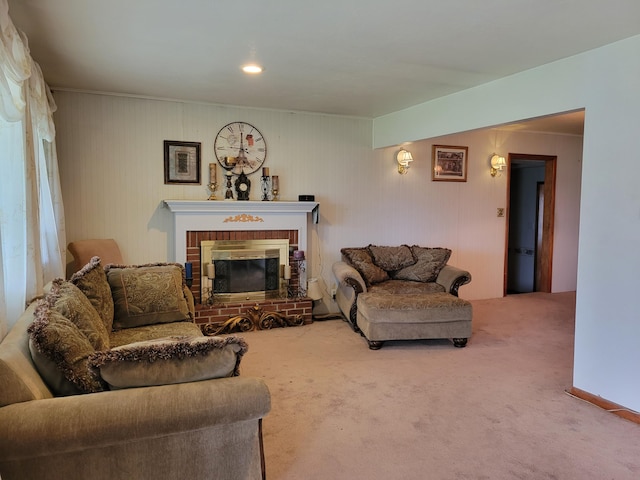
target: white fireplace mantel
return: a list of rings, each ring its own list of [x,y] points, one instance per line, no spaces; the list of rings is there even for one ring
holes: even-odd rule
[[[187,231],[226,231],[249,230],[298,230],[299,249],[308,250],[307,235],[308,214],[314,212],[313,221],[317,223],[318,203],[314,202],[261,201],[214,201],[180,200],[164,200],[164,204],[174,215],[174,258],[170,260],[181,263],[186,262],[187,242]]]

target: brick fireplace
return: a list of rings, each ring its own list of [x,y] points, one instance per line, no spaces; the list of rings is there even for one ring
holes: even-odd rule
[[[298,296],[295,288],[291,289],[292,295],[286,298],[278,298],[256,301],[225,303],[215,301],[209,306],[201,296],[201,269],[200,250],[201,242],[207,240],[252,240],[285,239],[289,241],[289,250],[308,250],[307,230],[310,219],[309,213],[314,213],[313,218],[317,218],[318,203],[312,202],[277,202],[164,200],[165,205],[174,215],[173,257],[171,260],[179,263],[191,262],[193,266],[193,284],[191,288],[196,304],[196,323],[201,325],[222,324],[230,318],[244,314],[251,309],[259,308],[286,316],[303,316],[305,323],[311,322],[312,302],[309,298]],[[298,279],[294,266],[292,270],[291,284],[295,285]]]

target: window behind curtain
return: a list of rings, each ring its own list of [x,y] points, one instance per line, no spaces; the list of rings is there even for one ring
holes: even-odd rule
[[[53,113],[56,107],[38,64],[30,57],[26,36],[17,30],[9,17],[7,0],[0,0],[0,340],[4,337],[25,308],[25,302],[42,293],[44,284],[56,277],[64,275],[64,260],[66,248],[63,209],[55,144],[55,128],[53,122]]]
[[[0,339],[4,336],[9,327],[19,316],[24,309],[26,299],[25,280],[25,264],[22,251],[26,241],[26,214],[24,206],[25,190],[25,150],[24,131],[22,122],[7,122],[0,118],[0,233],[1,246],[0,268],[2,272],[0,288],[0,316],[6,315],[7,321],[0,325]]]

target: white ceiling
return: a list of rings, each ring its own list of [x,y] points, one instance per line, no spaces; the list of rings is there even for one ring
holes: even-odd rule
[[[27,34],[33,58],[40,64],[49,85],[54,89],[107,92],[232,105],[366,117],[373,118],[629,37],[640,34],[640,0],[626,0],[335,0],[311,1],[294,0],[9,0],[9,13],[16,26]],[[255,61],[267,68],[261,76],[251,78],[240,71],[241,63]],[[553,128],[540,124],[539,131]]]

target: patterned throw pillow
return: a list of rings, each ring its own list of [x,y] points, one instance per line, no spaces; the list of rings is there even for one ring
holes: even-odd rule
[[[46,298],[39,300],[34,312],[34,320],[29,327],[30,341],[29,345],[34,363],[39,372],[47,384],[56,395],[70,395],[80,393],[89,393],[102,391],[106,389],[102,380],[88,367],[88,357],[96,351],[87,338],[73,322],[66,318],[59,312],[51,308],[51,299]]]
[[[94,307],[100,316],[108,332],[112,331],[114,312],[114,305],[111,290],[104,270],[101,265],[101,259],[96,256],[91,259],[89,263],[71,277],[70,281],[82,291]]]
[[[45,297],[49,302],[51,309],[59,313],[68,320],[72,322],[88,340],[95,350],[104,350],[109,348],[109,335],[103,322],[98,313],[89,300],[73,283],[60,279],[55,279],[49,292]]]
[[[367,284],[367,285],[371,285],[385,281],[390,278],[387,272],[375,264],[371,255],[367,248],[342,248],[341,252],[349,264],[351,264],[361,275]]]
[[[373,258],[374,263],[383,269],[388,272],[396,271],[408,266],[415,264],[416,260],[413,255],[411,250],[407,245],[395,246],[381,246],[369,245],[369,250]]]
[[[97,352],[92,355],[89,362],[92,368],[96,369],[111,388],[115,389],[172,384],[235,376],[239,375],[239,366],[241,358],[247,350],[247,344],[242,338],[234,336],[216,337],[194,336],[178,336],[133,343],[102,352]]]
[[[183,289],[185,284],[183,266],[176,263],[169,264],[163,263],[132,266],[112,265],[106,266],[106,275],[111,288],[114,305],[114,329],[130,328],[145,325],[188,320],[192,320],[192,314],[189,310]]]
[[[415,264],[404,268],[394,273],[395,279],[425,282],[434,282],[437,278],[440,272],[450,258],[451,250],[444,248],[426,248],[413,245],[410,249],[417,260]]]

